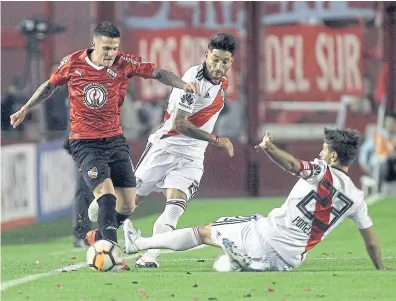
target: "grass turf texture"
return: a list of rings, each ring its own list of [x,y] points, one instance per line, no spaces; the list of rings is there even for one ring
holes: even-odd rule
[[[85,250],[72,248],[72,236],[63,236],[71,228],[69,219],[57,222],[31,226],[2,233],[2,285],[9,285],[10,281],[31,275],[31,281],[3,289],[1,294],[2,300],[75,300],[79,301],[140,300],[185,301],[196,300],[276,300],[280,301],[309,300],[395,300],[396,271],[375,271],[371,262],[367,255],[359,233],[352,221],[348,220],[338,227],[329,237],[310,252],[308,258],[301,267],[291,272],[251,273],[217,273],[212,270],[213,260],[219,253],[218,249],[210,247],[188,252],[165,253],[161,256],[161,269],[136,270],[113,273],[98,273],[84,267],[74,271],[63,272],[54,270],[73,264],[78,266],[85,261]],[[281,200],[239,199],[230,200],[208,200],[191,202],[188,207],[178,226],[183,227],[212,222],[222,216],[249,215],[254,212],[266,215],[272,208],[281,205]],[[396,269],[396,238],[394,227],[396,212],[396,201],[390,198],[370,206],[369,210],[381,242],[385,264]],[[144,235],[149,235],[157,215],[151,215],[134,221],[136,227],[141,228]],[[133,261],[130,257],[127,261],[133,267]],[[121,230],[118,237],[122,237]]]

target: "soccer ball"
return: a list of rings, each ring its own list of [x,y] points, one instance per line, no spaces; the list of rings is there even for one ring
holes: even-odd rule
[[[123,253],[120,247],[115,243],[108,240],[99,240],[89,247],[87,253],[86,257],[87,263],[92,270],[97,271],[103,272],[112,271],[116,271],[120,269],[122,265],[123,261]]]
[[[242,270],[241,266],[235,261],[231,259],[228,255],[222,255],[216,259],[214,263],[213,268],[218,272],[238,272]]]

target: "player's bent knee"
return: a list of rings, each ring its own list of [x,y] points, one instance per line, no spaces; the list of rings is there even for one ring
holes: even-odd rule
[[[178,189],[174,188],[169,188],[165,190],[165,195],[167,199],[167,200],[172,199],[182,199],[187,201],[187,195],[182,191]]]
[[[117,212],[121,213],[125,215],[129,215],[133,213],[136,207],[135,203],[136,193],[136,188],[132,188],[126,187],[128,188],[117,188],[115,189],[117,200],[117,209],[116,207]]]
[[[208,225],[203,225],[198,227],[198,231],[200,236],[201,242],[204,244],[212,244],[211,235],[211,228],[212,228],[210,224],[206,224]]]

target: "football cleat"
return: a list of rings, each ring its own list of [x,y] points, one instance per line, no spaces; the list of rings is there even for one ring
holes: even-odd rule
[[[130,219],[126,219],[123,225],[124,241],[124,252],[128,254],[134,254],[138,252],[139,250],[135,243],[136,240],[141,237],[140,230],[136,230],[133,226],[133,225]]]
[[[100,232],[99,234],[99,229],[89,231],[86,235],[86,240],[88,244],[88,245],[92,245],[97,241],[102,239]]]
[[[224,248],[223,249],[227,255],[231,258],[231,261],[235,261],[237,263],[242,267],[249,266],[251,263],[252,259],[248,256],[240,251],[233,242],[223,237],[222,242]]]
[[[137,259],[135,263],[135,268],[159,268],[159,264],[157,260],[154,258],[145,254],[144,255]]]

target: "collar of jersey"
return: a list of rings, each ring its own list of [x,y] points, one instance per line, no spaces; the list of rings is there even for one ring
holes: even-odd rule
[[[349,177],[348,173],[341,169],[341,168],[334,166],[330,165],[331,167],[340,171]]]
[[[104,66],[99,66],[93,63],[90,59],[88,55],[88,54],[92,52],[93,50],[94,49],[90,48],[83,52],[83,53],[80,57],[80,58],[85,60],[87,64],[88,64],[92,67],[97,70],[101,70],[105,68]]]

